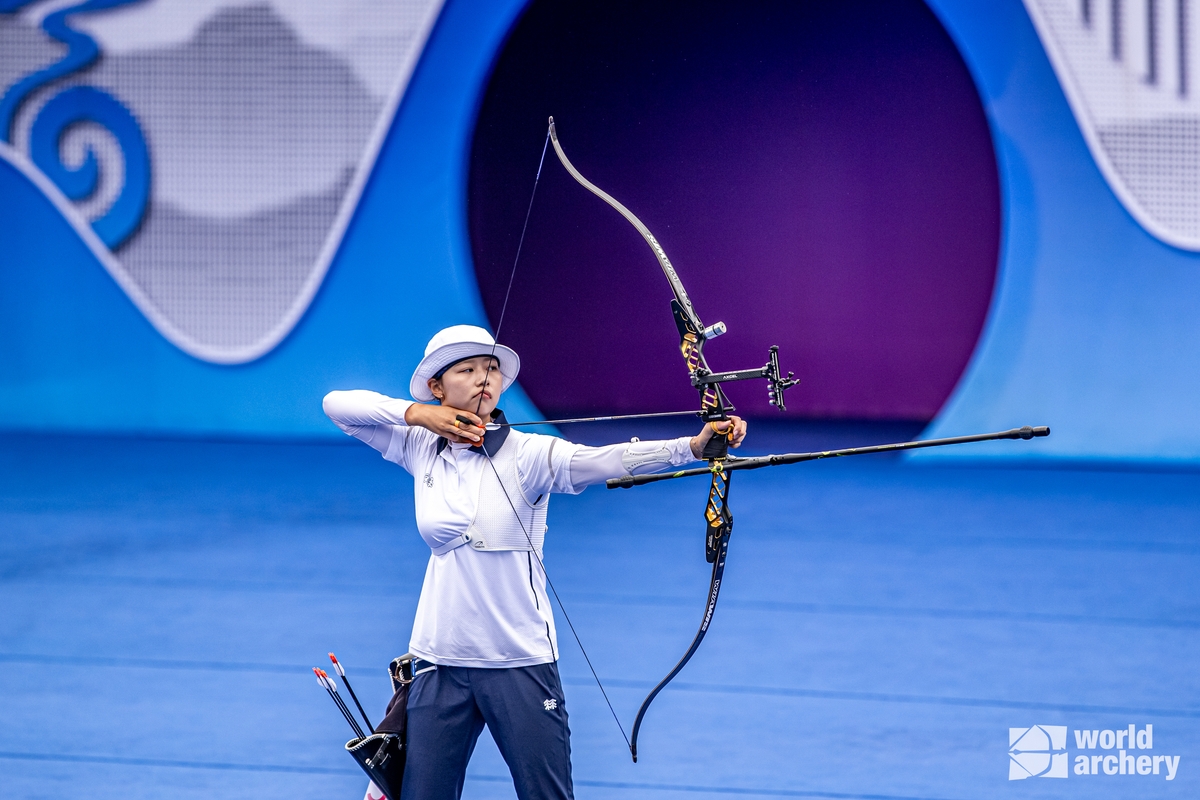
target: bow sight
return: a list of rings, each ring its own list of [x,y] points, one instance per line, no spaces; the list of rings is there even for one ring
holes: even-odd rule
[[[706,421],[716,421],[725,419],[728,412],[734,410],[719,386],[726,382],[763,378],[767,379],[769,403],[782,411],[786,410],[784,394],[787,389],[801,382],[790,371],[782,378],[778,357],[778,345],[770,346],[767,363],[759,368],[716,373],[710,370],[699,355],[704,342],[727,332],[726,323],[720,322],[697,332],[678,300],[672,300],[672,312],[681,336],[681,346],[688,361],[692,386],[700,391],[703,408],[700,416]],[[708,392],[715,389],[719,402],[715,404],[710,403]],[[693,352],[697,355],[695,359],[687,357]]]

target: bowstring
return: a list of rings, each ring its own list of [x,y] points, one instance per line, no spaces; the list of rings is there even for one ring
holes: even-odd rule
[[[524,523],[497,470],[485,442],[481,440],[480,447],[524,535],[565,620],[614,719],[628,748],[632,749],[631,743],[591,660],[556,588],[548,573],[541,555],[533,543],[532,538]],[[489,371],[498,344],[528,226],[545,157],[550,141],[550,133],[548,128],[527,210],[496,330],[487,368]],[[484,397],[481,391],[475,414],[478,419]]]

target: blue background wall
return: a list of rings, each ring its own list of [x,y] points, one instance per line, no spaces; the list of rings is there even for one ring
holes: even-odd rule
[[[522,4],[464,2],[449,2],[438,21],[328,276],[308,314],[277,349],[249,365],[215,366],[182,354],[152,329],[39,191],[7,160],[0,162],[0,426],[15,429],[290,435],[330,432],[315,400],[331,387],[364,385],[399,394],[427,336],[446,322],[484,321],[466,229],[466,166],[478,104],[491,66]],[[997,286],[983,331],[968,368],[928,433],[941,435],[1030,423],[1052,425],[1056,435],[1035,450],[1021,448],[1019,456],[1190,460],[1200,457],[1200,426],[1193,411],[1200,383],[1200,347],[1194,308],[1200,292],[1195,255],[1164,245],[1145,232],[1120,206],[1093,163],[1027,14],[1016,0],[986,4],[937,0],[929,4],[949,32],[976,82],[995,144],[1003,211]],[[537,413],[522,397],[508,401],[514,417]],[[966,448],[929,457],[981,455]]]
[[[1195,460],[1200,454],[1200,423],[1194,410],[1200,394],[1200,262],[1196,254],[1171,247],[1147,234],[1120,205],[1093,161],[1029,19],[1018,3],[974,5],[934,2],[934,6],[965,55],[986,102],[1001,169],[1005,220],[1000,279],[984,334],[964,378],[928,433],[938,435],[978,428],[1003,428],[1023,420],[1043,420],[1055,428],[1045,454],[1071,457]],[[977,455],[965,449],[928,456],[947,458]],[[997,450],[989,453],[1001,457],[1014,454]]]
[[[321,413],[320,398],[332,388],[366,387],[401,396],[429,337],[446,323],[485,322],[473,276],[465,230],[465,167],[478,93],[496,49],[520,7],[517,3],[452,3],[444,9],[390,129],[358,208],[319,294],[291,335],[271,353],[249,364],[223,367],[191,358],[167,342],[145,320],[62,217],[10,163],[0,161],[0,328],[5,345],[0,351],[0,424],[7,428],[186,434],[341,435]],[[505,402],[513,419],[533,418],[534,411],[517,391]]]

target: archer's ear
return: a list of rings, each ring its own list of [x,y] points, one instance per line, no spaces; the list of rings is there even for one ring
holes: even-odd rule
[[[436,400],[441,401],[444,399],[444,392],[442,386],[441,381],[436,378],[430,378],[427,382],[428,387]]]

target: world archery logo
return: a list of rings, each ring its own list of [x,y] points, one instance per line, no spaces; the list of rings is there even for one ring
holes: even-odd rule
[[[1068,754],[1066,750],[1067,726],[1035,725],[1027,728],[1009,728],[1009,780],[1020,780],[1033,777],[1054,778],[1068,778]]]

